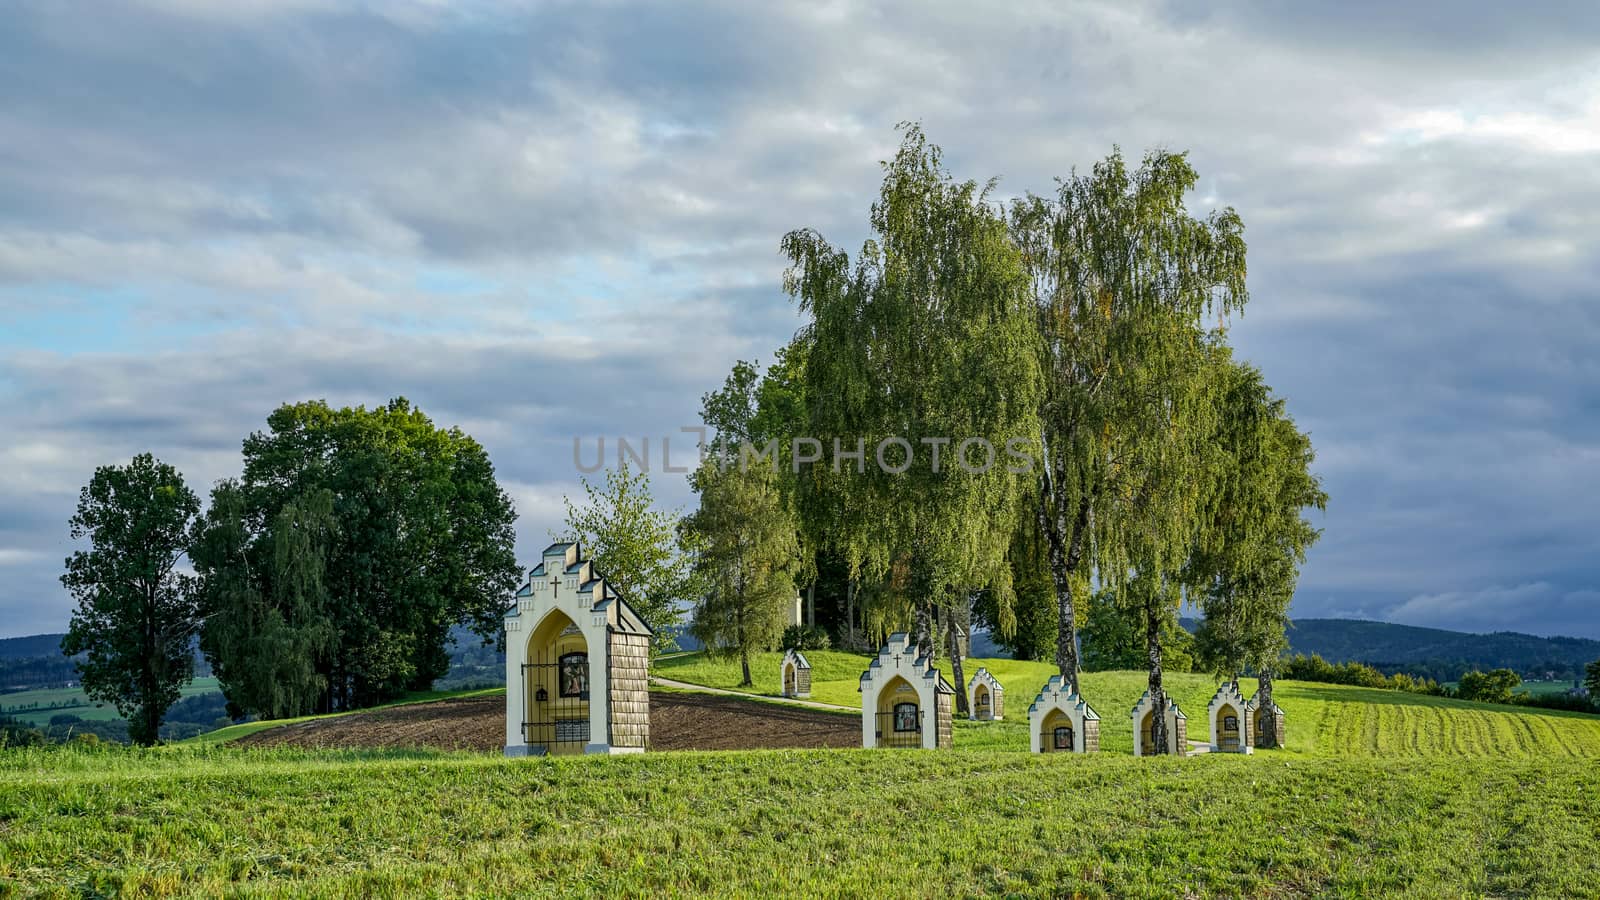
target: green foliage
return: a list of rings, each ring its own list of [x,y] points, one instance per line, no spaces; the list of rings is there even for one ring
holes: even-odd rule
[[[481,445],[458,429],[441,429],[402,398],[381,407],[333,409],[321,401],[282,406],[269,416],[267,429],[245,439],[243,476],[217,485],[194,556],[207,620],[201,643],[237,713],[275,716],[368,706],[429,685],[448,670],[446,643],[450,627],[464,621],[487,639],[498,636],[506,598],[520,574],[513,551],[515,514]]]
[[[174,468],[142,453],[125,466],[101,466],[81,491],[77,511],[70,521],[72,538],[90,540],[90,549],[74,551],[60,580],[77,603],[61,651],[68,656],[85,655],[79,665],[84,691],[93,699],[113,704],[128,721],[131,739],[145,745],[158,741],[161,716],[180,696],[180,687],[194,675],[192,643],[199,623],[192,578],[176,570],[190,543],[200,501]]]
[[[1459,681],[1456,692],[1461,699],[1481,702],[1505,704],[1510,703],[1513,690],[1521,684],[1521,678],[1514,672],[1508,669],[1497,669],[1487,672],[1469,672],[1463,675]]]
[[[1118,602],[1111,591],[1101,591],[1093,595],[1088,602],[1084,621],[1079,631],[1082,643],[1083,669],[1088,672],[1144,668],[1148,662],[1145,627],[1141,611],[1137,607]],[[1163,670],[1173,672],[1189,672],[1194,670],[1195,639],[1172,617],[1161,623],[1161,635]]]
[[[635,472],[626,465],[606,471],[603,486],[581,480],[587,498],[581,507],[564,496],[567,513],[565,540],[576,540],[583,546],[610,588],[615,589],[653,630],[652,656],[673,648],[674,628],[683,618],[677,600],[695,595],[688,556],[679,552],[677,517],[654,509],[647,472]]]
[[[1056,648],[1058,621],[1057,597],[1045,559],[1045,545],[1037,520],[1024,515],[1019,522],[1007,555],[1011,594],[1009,602],[998,592],[989,590],[978,591],[973,606],[974,620],[988,630],[993,641],[1018,660],[1044,660],[1053,658]]]
[[[873,233],[853,261],[814,230],[793,230],[781,242],[790,264],[784,286],[811,320],[801,331],[806,435],[819,441],[826,459],[801,472],[802,521],[810,545],[842,555],[851,573],[890,584],[881,597],[891,604],[910,597],[919,642],[932,649],[932,609],[964,603],[971,590],[989,585],[1010,602],[1004,549],[1026,505],[1031,479],[1009,470],[1005,449],[1012,440],[1036,443],[1039,384],[1033,317],[1022,260],[989,198],[989,186],[954,181],[918,127],[908,125],[895,158],[884,164],[884,181],[868,220]],[[962,441],[986,440],[997,458],[985,471],[981,444],[969,445],[968,467],[954,464]],[[860,449],[861,463],[838,458]],[[936,466],[932,450],[947,440]],[[878,447],[885,447],[883,467],[875,459]]]
[[[22,720],[0,715],[0,749],[40,746],[47,743],[47,739],[43,731]]]
[[[1510,702],[1514,705],[1595,714],[1600,714],[1600,708],[1591,697],[1564,692],[1543,693],[1527,692],[1513,693]]]
[[[1584,684],[1592,697],[1600,699],[1600,658],[1587,664],[1585,668]]]
[[[1288,636],[1294,653],[1318,653],[1328,659],[1353,659],[1366,662],[1385,672],[1401,671],[1442,681],[1456,681],[1465,671],[1510,668],[1532,679],[1547,675],[1570,682],[1583,677],[1585,664],[1600,655],[1600,640],[1566,637],[1544,637],[1508,632],[1477,634],[1380,622],[1339,619],[1297,618]]]
[[[830,650],[832,646],[832,641],[828,632],[824,628],[801,625],[785,627],[778,649],[783,650],[809,651]]]
[[[1011,233],[1028,266],[1039,328],[1038,351],[1046,383],[1041,418],[1046,454],[1036,502],[1059,608],[1056,660],[1062,674],[1075,683],[1077,673],[1075,596],[1085,595],[1092,575],[1102,584],[1117,589],[1136,572],[1153,581],[1150,589],[1118,596],[1144,602],[1153,621],[1169,615],[1153,605],[1174,603],[1175,594],[1166,583],[1187,555],[1204,479],[1199,477],[1217,404],[1204,373],[1210,339],[1200,325],[1205,313],[1237,311],[1245,303],[1245,249],[1240,218],[1230,209],[1197,220],[1187,212],[1186,198],[1199,178],[1182,154],[1152,152],[1131,172],[1118,152],[1095,166],[1091,174],[1060,179],[1056,197],[1027,196],[1011,205]],[[1153,681],[1159,681],[1159,646],[1151,645]]]
[[[795,519],[783,501],[778,474],[768,460],[724,465],[710,458],[694,473],[693,484],[700,497],[699,509],[682,522],[688,545],[695,547],[693,566],[697,582],[705,589],[695,609],[691,632],[709,648],[740,656],[748,682],[749,653],[778,645],[786,622],[786,611],[796,600],[794,573],[799,567],[799,549]]]
[[[1302,681],[1359,686],[1441,696],[1448,692],[1431,679],[1419,679],[1405,673],[1386,675],[1369,665],[1358,662],[1331,663],[1314,654],[1310,656],[1298,655],[1278,661],[1275,667],[1280,677]]]
[[[1228,678],[1246,669],[1268,670],[1287,648],[1288,610],[1307,550],[1320,534],[1301,514],[1307,508],[1325,509],[1327,496],[1310,468],[1315,455],[1309,438],[1294,425],[1283,400],[1274,396],[1257,368],[1233,361],[1219,349],[1212,374],[1219,380],[1221,410],[1211,442],[1216,449],[1197,535],[1182,576],[1205,615],[1197,634],[1198,652],[1207,668]]]

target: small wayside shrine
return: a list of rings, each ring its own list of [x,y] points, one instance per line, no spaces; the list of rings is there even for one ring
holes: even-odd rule
[[[1260,692],[1249,698],[1245,705],[1245,720],[1248,724],[1252,744],[1257,747],[1262,746],[1265,733],[1263,710],[1260,704]],[[1280,748],[1285,746],[1285,717],[1283,711],[1274,702],[1272,706],[1276,746]]]
[[[623,599],[607,586],[575,543],[559,542],[547,548],[504,620],[506,643],[506,756],[557,754],[643,752],[649,739],[648,655],[651,630]]]
[[[1246,725],[1246,704],[1235,683],[1230,681],[1221,685],[1210,701],[1208,710],[1211,732],[1211,752],[1251,753],[1253,749],[1252,731]]]
[[[1080,753],[1098,752],[1100,740],[1100,717],[1070,686],[1059,674],[1050,678],[1029,708],[1030,748],[1033,753],[1073,752]]]
[[[782,696],[788,698],[806,699],[811,695],[811,666],[802,653],[791,648],[785,652],[781,662]]]
[[[955,690],[929,662],[905,633],[894,633],[860,678],[864,747],[947,748],[952,747],[953,729],[952,713]]]
[[[1134,756],[1156,756],[1152,732],[1155,719],[1155,701],[1148,689],[1143,694],[1131,713],[1134,737]],[[1186,716],[1175,701],[1169,696],[1166,702],[1167,755],[1186,756],[1188,747]]]
[[[1003,720],[1004,711],[1004,688],[986,668],[980,667],[969,682],[967,686],[969,717],[974,720],[985,721]]]

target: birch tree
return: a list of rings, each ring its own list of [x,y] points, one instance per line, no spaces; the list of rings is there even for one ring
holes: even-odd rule
[[[1183,155],[1160,151],[1148,154],[1138,168],[1130,171],[1118,151],[1088,173],[1062,179],[1054,197],[1028,195],[1011,206],[1011,230],[1030,277],[1038,337],[1036,347],[1044,386],[1039,418],[1043,462],[1033,498],[1056,596],[1058,617],[1056,665],[1069,684],[1078,687],[1075,599],[1086,595],[1094,575],[1116,582],[1155,547],[1171,516],[1151,513],[1151,474],[1168,480],[1182,473],[1140,468],[1167,465],[1175,458],[1172,444],[1161,435],[1174,426],[1174,386],[1186,389],[1192,382],[1163,380],[1163,374],[1190,361],[1206,313],[1226,314],[1242,308],[1247,298],[1243,224],[1232,208],[1193,218],[1183,203],[1198,177]]]
[[[805,517],[856,574],[886,580],[901,571],[895,585],[912,598],[914,639],[929,657],[936,655],[935,614],[980,587],[1009,588],[1004,554],[1029,496],[1030,476],[1008,470],[1008,441],[1037,442],[1040,377],[1029,285],[1021,254],[1009,239],[1003,213],[988,201],[994,183],[958,182],[943,167],[941,155],[916,126],[903,126],[903,138],[868,217],[873,235],[853,260],[813,230],[793,230],[781,243],[789,263],[785,286],[811,320],[800,332],[808,349],[804,380],[809,430],[829,459],[801,472]]]
[[[1272,698],[1274,669],[1287,644],[1288,609],[1307,550],[1321,534],[1303,515],[1306,509],[1324,509],[1328,498],[1311,468],[1315,456],[1309,436],[1301,432],[1287,413],[1285,401],[1273,395],[1257,368],[1229,361],[1223,371],[1226,385],[1215,441],[1225,461],[1213,479],[1199,538],[1185,575],[1205,616],[1197,633],[1197,651],[1216,673],[1237,680],[1242,669],[1255,669],[1265,721],[1261,747],[1277,745]]]

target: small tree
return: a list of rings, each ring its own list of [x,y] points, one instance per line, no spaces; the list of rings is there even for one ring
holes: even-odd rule
[[[101,466],[81,492],[76,513],[69,523],[74,540],[89,538],[91,549],[74,551],[60,580],[77,602],[62,649],[67,656],[87,655],[79,665],[84,692],[93,699],[113,704],[129,724],[129,738],[142,745],[156,744],[163,714],[180,697],[180,687],[193,677],[194,663],[193,639],[199,624],[191,577],[177,572],[178,562],[185,556],[200,503],[176,470],[146,453],[135,457],[127,466]]]
[[[1586,664],[1584,684],[1591,696],[1596,702],[1600,702],[1600,659]]]
[[[1465,673],[1458,683],[1457,694],[1461,699],[1489,703],[1510,704],[1514,689],[1521,684],[1521,678],[1513,670],[1501,668],[1485,672],[1474,671]]]
[[[798,568],[800,551],[794,518],[784,505],[776,473],[768,460],[722,466],[709,459],[695,475],[694,481],[701,498],[700,508],[683,523],[698,551],[694,564],[698,580],[707,590],[695,612],[692,631],[709,649],[738,654],[742,668],[742,685],[751,686],[750,655],[753,650],[772,648],[784,633],[785,607],[796,600],[794,573]]]
[[[1310,467],[1315,459],[1311,442],[1287,414],[1285,402],[1274,396],[1257,369],[1224,357],[1219,358],[1223,409],[1213,441],[1222,454],[1201,517],[1198,541],[1185,569],[1192,593],[1205,616],[1197,635],[1199,653],[1216,673],[1236,680],[1243,669],[1255,669],[1259,679],[1258,700],[1263,717],[1261,748],[1276,747],[1275,709],[1272,698],[1274,669],[1287,644],[1288,610],[1306,552],[1321,534],[1302,515],[1307,508],[1325,509],[1327,496]]]
[[[581,480],[588,501],[580,507],[564,496],[567,513],[567,539],[580,541],[586,547],[609,586],[615,588],[653,630],[652,657],[674,646],[676,628],[683,616],[676,600],[682,595],[689,575],[685,557],[677,551],[678,517],[654,509],[647,472],[634,472],[624,463],[619,469],[607,470],[603,487]]]

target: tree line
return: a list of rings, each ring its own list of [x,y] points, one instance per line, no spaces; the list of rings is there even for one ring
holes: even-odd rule
[[[685,546],[700,577],[693,627],[711,646],[743,655],[774,640],[775,622],[800,585],[814,611],[819,587],[835,611],[841,643],[857,647],[906,629],[929,658],[948,655],[955,680],[962,681],[963,638],[977,621],[1028,654],[1046,652],[1075,690],[1082,668],[1079,635],[1089,621],[1135,633],[1157,707],[1156,746],[1165,747],[1162,676],[1184,602],[1204,614],[1192,652],[1225,677],[1254,670],[1268,702],[1299,566],[1318,533],[1303,514],[1325,504],[1311,444],[1258,369],[1233,357],[1227,327],[1247,302],[1244,223],[1231,208],[1195,217],[1187,206],[1199,177],[1183,154],[1155,150],[1132,166],[1117,151],[1085,173],[1071,172],[1049,194],[997,200],[994,181],[957,180],[945,167],[940,149],[911,124],[867,214],[872,236],[852,256],[804,227],[784,236],[785,288],[807,321],[767,368],[744,361],[701,403],[712,451],[692,479],[701,507],[683,525]],[[1027,447],[1031,466],[951,464],[954,453]],[[831,462],[798,457],[806,444],[834,449]]]
[[[402,398],[375,408],[334,408],[321,401],[283,405],[243,442],[243,471],[214,485],[206,508],[178,471],[145,452],[126,464],[99,467],[81,492],[70,533],[90,546],[72,553],[61,581],[77,602],[62,652],[77,657],[84,690],[92,698],[113,704],[128,721],[129,738],[144,745],[158,740],[162,718],[194,671],[196,642],[218,678],[230,715],[275,718],[369,706],[428,686],[448,669],[447,641],[451,627],[464,622],[487,640],[497,640],[507,598],[521,574],[514,555],[514,511],[482,446],[457,428],[441,428]]]

